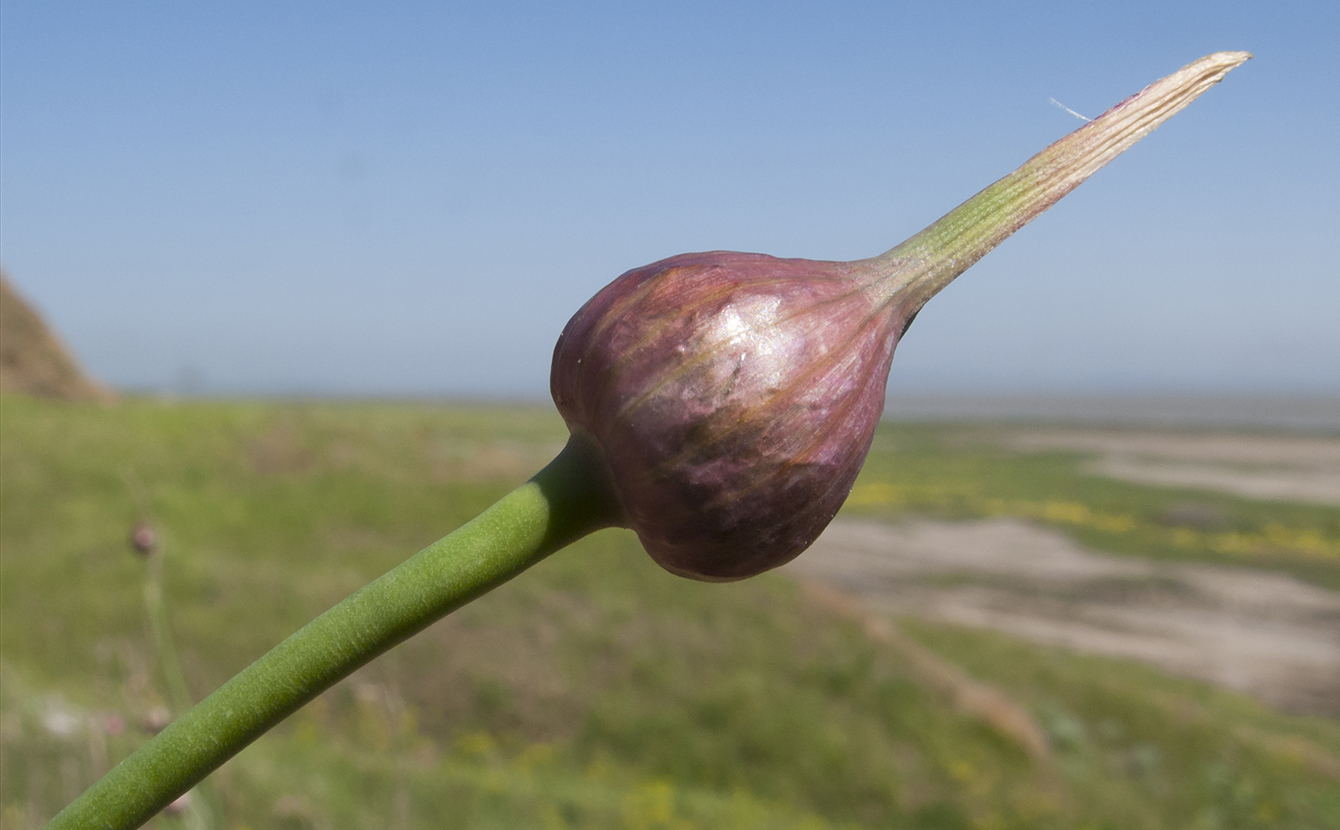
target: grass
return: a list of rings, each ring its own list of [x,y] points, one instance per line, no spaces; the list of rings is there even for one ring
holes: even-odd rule
[[[655,568],[628,532],[606,531],[555,556],[357,673],[225,766],[213,779],[215,826],[261,828],[459,827],[812,828],[1332,827],[1340,822],[1340,730],[1333,721],[1285,717],[1244,699],[1121,661],[1081,658],[980,632],[904,620],[902,630],[941,658],[1020,703],[1048,735],[1049,755],[1040,759],[949,695],[900,651],[778,575],[723,586],[687,582]],[[152,519],[164,541],[167,612],[191,693],[197,699],[340,597],[477,513],[552,457],[566,436],[557,416],[538,410],[376,404],[125,401],[114,407],[64,405],[9,397],[0,401],[0,826],[34,828],[147,736],[143,718],[169,700],[148,634],[142,598],[146,565],[125,542],[135,520]],[[1181,494],[1083,477],[1077,455],[1016,456],[956,438],[948,428],[885,426],[857,492],[898,494],[852,507],[876,515],[974,516],[1027,504],[1078,503],[1095,516],[1135,516],[1131,529],[1094,529],[1077,512],[1031,515],[1106,548],[1134,552]],[[1244,535],[1277,525],[1334,539],[1335,510],[1265,506],[1223,496],[1222,508]],[[1330,580],[1329,560],[1289,549],[1241,554],[1171,544],[1154,555],[1318,565],[1319,582]],[[199,813],[156,819],[157,827],[190,826]]]

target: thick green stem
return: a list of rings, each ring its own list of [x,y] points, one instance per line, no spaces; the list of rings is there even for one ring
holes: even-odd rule
[[[334,607],[271,650],[153,738],[62,811],[48,825],[49,830],[100,828],[123,830],[139,826],[251,742],[348,674],[462,605],[505,582],[558,549],[595,530],[615,524],[622,514],[603,462],[588,440],[576,435],[550,465],[471,522],[427,548]]]

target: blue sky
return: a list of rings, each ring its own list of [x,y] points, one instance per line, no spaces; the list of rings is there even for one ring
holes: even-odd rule
[[[117,387],[243,393],[545,397],[552,345],[569,316],[596,290],[625,270],[683,251],[729,249],[822,259],[864,258],[893,246],[1080,123],[1048,99],[1090,116],[1207,52],[1246,49],[1257,57],[978,264],[929,305],[898,349],[891,392],[1203,392],[1340,395],[1340,161],[1340,14],[1335,3],[477,3],[6,3],[0,9],[0,263],[96,374]]]

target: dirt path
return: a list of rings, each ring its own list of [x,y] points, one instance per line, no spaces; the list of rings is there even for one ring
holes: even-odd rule
[[[1135,658],[1176,674],[1197,678],[1253,695],[1285,711],[1340,717],[1340,594],[1270,572],[1203,565],[1155,563],[1087,551],[1057,532],[1008,517],[961,523],[915,521],[897,525],[845,519],[836,520],[812,548],[786,568],[793,576],[825,583],[859,599],[871,612],[920,616],[1001,631],[1040,643],[1063,646],[1081,652]]]

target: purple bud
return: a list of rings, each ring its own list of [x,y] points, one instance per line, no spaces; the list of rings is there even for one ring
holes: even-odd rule
[[[152,555],[157,547],[157,540],[155,531],[152,525],[146,521],[139,521],[134,525],[130,537],[130,543],[134,550],[145,556]]]
[[[846,263],[774,258],[759,254],[719,252],[680,255],[625,273],[594,296],[568,323],[555,349],[551,378],[553,399],[575,436],[589,436],[601,450],[629,526],[658,564],[677,574],[715,582],[744,578],[785,563],[807,548],[837,513],[863,464],[883,408],[888,372],[897,341],[925,302],[991,249],[1250,57],[1247,53],[1216,53],[1158,82],[1057,142],[905,243],[877,258]]]
[[[554,399],[572,429],[588,431],[603,449],[628,520],[654,559],[673,573],[720,581],[750,576],[791,559],[809,545],[842,505],[863,462],[883,407],[885,386],[894,346],[911,312],[897,302],[886,301],[869,284],[872,274],[851,264],[778,259],[762,255],[720,252],[682,255],[627,273],[597,294],[568,324],[555,351],[552,379]]]

